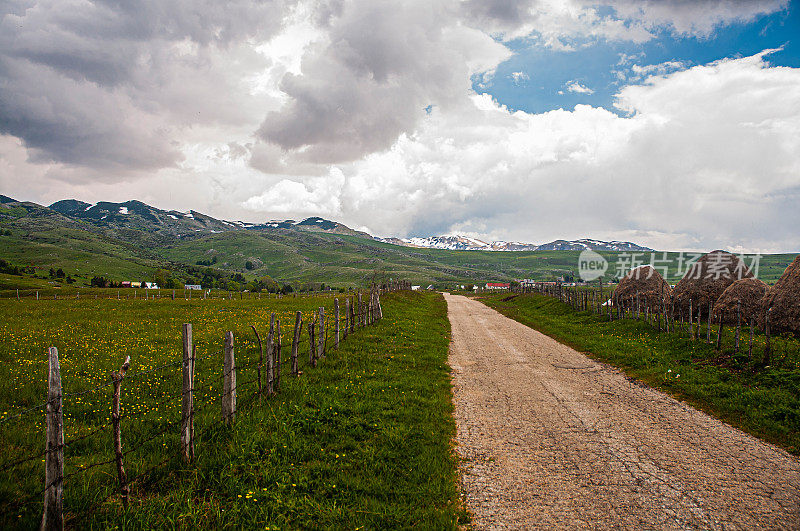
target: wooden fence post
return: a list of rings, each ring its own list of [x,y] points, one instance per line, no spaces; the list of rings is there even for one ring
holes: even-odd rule
[[[363,305],[362,294],[360,290],[358,293],[358,310],[359,318],[358,322],[360,328],[364,326]]]
[[[44,507],[40,530],[44,531],[55,530],[60,530],[64,529],[63,508],[63,448],[64,444],[63,429],[62,388],[57,347],[50,347],[48,351],[49,370],[48,385],[48,401],[46,407],[46,418],[47,438],[46,442]]]
[[[225,335],[224,356],[224,368],[222,406],[222,418],[225,423],[229,425],[233,423],[235,419],[236,405],[236,372],[234,348],[234,337],[232,332],[228,331]]]
[[[270,318],[270,327],[267,339],[267,389],[266,393],[268,397],[274,395],[274,338],[276,317],[273,311]]]
[[[763,358],[762,363],[765,367],[771,363],[771,347],[770,324],[770,315],[772,308],[768,308],[765,315],[765,345]]]
[[[291,358],[291,373],[294,377],[298,375],[298,357],[299,345],[302,328],[302,311],[296,311],[296,319],[294,329]]]
[[[334,311],[335,333],[334,348],[338,350],[339,346],[340,338],[340,321],[339,302],[338,298],[334,298]]]
[[[750,320],[750,336],[749,340],[748,357],[748,363],[752,362],[752,358],[753,338],[754,333],[753,326],[753,318],[751,315]]]
[[[349,304],[350,310],[350,324],[349,322],[350,329],[350,333],[353,333],[355,331],[356,323],[356,301],[354,297],[351,304]]]
[[[319,337],[317,338],[318,344],[318,349],[317,358],[320,359],[325,357],[325,337],[326,333],[325,326],[325,322],[324,307],[320,306],[319,309],[318,322],[319,320]]]
[[[383,315],[382,314],[382,308],[380,300],[380,293],[379,291],[376,295],[376,305],[377,317],[378,319],[382,319]]]
[[[723,324],[725,312],[720,310],[719,322],[716,341],[716,350],[721,350],[722,338],[723,328]]]
[[[348,335],[349,328],[350,312],[350,300],[348,296],[345,300],[344,325],[344,331],[343,338],[346,339]]]
[[[262,371],[263,361],[264,355],[262,342],[258,333],[254,325],[250,325],[256,337],[258,345],[259,351],[259,362],[257,365],[257,375],[258,395],[259,399],[263,397],[262,375]]]
[[[709,301],[708,308],[708,316],[707,331],[706,338],[707,344],[711,344],[711,339],[712,317],[712,305]]]
[[[116,465],[120,487],[121,496],[124,510],[128,509],[128,499],[129,491],[127,481],[127,475],[124,467],[121,438],[120,415],[120,404],[121,384],[130,365],[130,358],[128,355],[121,367],[119,372],[112,373],[114,392],[112,404],[112,419],[114,446]]]
[[[281,368],[282,357],[281,348],[281,337],[280,320],[276,320],[275,324],[274,349],[274,392],[278,392],[280,388]]]
[[[193,341],[192,324],[186,322],[182,327],[182,348],[183,352],[182,375],[183,379],[182,388],[182,413],[181,436],[182,453],[184,460],[188,462],[192,460],[194,456],[193,425],[193,380],[194,370]]]
[[[310,320],[308,324],[309,342],[309,363],[314,369],[317,365],[316,351],[315,332],[315,322]]]
[[[741,302],[740,298],[737,302],[737,325],[735,335],[735,352],[738,354],[740,350],[740,344],[741,322]]]

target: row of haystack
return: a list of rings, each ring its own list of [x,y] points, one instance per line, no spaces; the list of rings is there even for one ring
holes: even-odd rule
[[[756,278],[741,260],[733,254],[718,250],[705,255],[693,264],[681,281],[673,289],[652,266],[643,266],[632,270],[621,280],[613,295],[616,303],[641,305],[659,313],[671,310],[677,316],[705,316],[710,309],[717,320],[721,317],[728,323],[737,323],[740,317],[743,323],[749,323],[751,318],[763,327],[768,309],[770,326],[773,331],[800,333],[800,256],[796,257],[772,288]]]

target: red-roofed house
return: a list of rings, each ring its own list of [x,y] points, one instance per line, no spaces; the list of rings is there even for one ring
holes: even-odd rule
[[[489,290],[506,290],[510,289],[510,284],[508,283],[487,283],[486,285],[486,289]]]

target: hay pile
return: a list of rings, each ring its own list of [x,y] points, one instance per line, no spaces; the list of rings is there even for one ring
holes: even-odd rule
[[[759,323],[763,326],[763,316],[767,309],[771,307],[770,318],[770,330],[776,333],[790,332],[796,334],[800,333],[800,255],[798,255],[775,284],[767,293],[762,301],[762,318]]]
[[[753,275],[743,262],[734,255],[725,251],[717,250],[703,256],[694,263],[683,278],[676,286],[673,292],[676,311],[688,312],[691,300],[694,315],[697,315],[699,307],[705,315],[709,304],[714,305],[725,290],[738,279],[753,278]]]
[[[640,310],[649,307],[651,311],[660,312],[662,307],[662,294],[665,306],[669,308],[672,291],[671,287],[655,269],[650,266],[641,266],[630,271],[619,283],[613,293],[614,304],[623,303],[626,307],[632,304],[635,309],[637,292],[639,296]]]
[[[715,304],[713,309],[715,315],[724,315],[724,322],[730,324],[737,324],[737,309],[738,301],[741,301],[741,318],[743,324],[748,324],[751,317],[757,321],[762,312],[762,302],[764,297],[770,289],[768,285],[760,280],[753,278],[747,278],[736,281],[727,287]]]

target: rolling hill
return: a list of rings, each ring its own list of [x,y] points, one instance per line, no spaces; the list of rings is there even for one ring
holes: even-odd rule
[[[93,276],[102,276],[116,281],[151,279],[157,270],[165,270],[180,281],[199,282],[206,273],[249,280],[270,277],[281,283],[323,283],[340,287],[356,287],[384,278],[406,279],[415,284],[451,287],[458,284],[531,278],[545,280],[575,271],[580,250],[593,247],[612,262],[617,260],[620,251],[644,251],[648,249],[626,242],[601,242],[596,240],[558,241],[530,248],[525,244],[515,244],[520,250],[500,252],[497,245],[473,250],[451,250],[393,240],[380,240],[336,222],[314,217],[298,221],[291,220],[269,221],[259,224],[220,220],[195,211],[183,212],[162,210],[138,201],[89,203],[73,200],[58,201],[48,207],[0,195],[0,258],[17,265],[35,267],[37,276],[46,277],[49,268],[61,268],[79,284],[87,284]],[[761,279],[775,280],[794,256],[774,255],[763,259]],[[671,260],[677,260],[677,254],[670,253]]]

